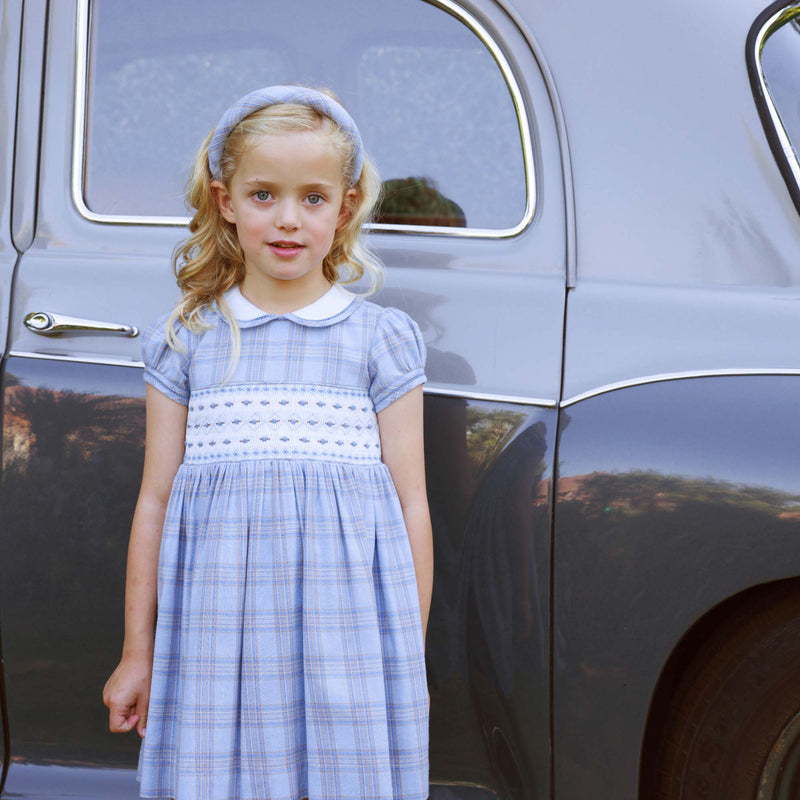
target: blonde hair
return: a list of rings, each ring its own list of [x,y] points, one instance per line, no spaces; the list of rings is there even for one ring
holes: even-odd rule
[[[220,161],[222,182],[228,188],[242,157],[259,138],[306,131],[318,132],[327,138],[341,157],[343,188],[353,188],[356,196],[344,200],[349,212],[347,220],[335,233],[332,246],[322,263],[323,276],[330,282],[353,283],[366,275],[370,281],[365,296],[374,293],[382,284],[383,268],[380,262],[361,240],[361,227],[370,219],[380,193],[380,178],[370,159],[365,156],[360,178],[350,186],[355,152],[351,139],[331,119],[304,105],[287,103],[269,106],[252,113],[237,125],[226,140]],[[211,189],[212,177],[208,162],[209,134],[197,154],[187,188],[187,205],[195,211],[189,225],[190,236],[177,246],[173,254],[173,267],[182,298],[170,316],[167,327],[167,340],[171,347],[180,350],[182,346],[176,335],[176,325],[179,321],[191,332],[199,332],[207,328],[204,312],[215,305],[231,327],[233,349],[229,374],[235,369],[240,347],[239,328],[222,296],[225,292],[241,283],[245,275],[244,256],[237,237],[235,226],[222,217]]]

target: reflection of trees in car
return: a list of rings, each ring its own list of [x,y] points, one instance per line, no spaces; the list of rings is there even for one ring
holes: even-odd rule
[[[465,227],[467,223],[464,212],[458,204],[441,194],[432,179],[425,177],[410,177],[399,179],[389,179],[382,183],[382,196],[376,212],[374,221],[380,223],[418,225],[446,227]]]
[[[467,409],[466,420],[467,451],[472,469],[473,477],[477,479],[491,465],[501,449],[520,428],[526,418],[526,414],[521,411],[503,408],[488,410],[472,406]]]
[[[629,660],[634,659],[642,673],[664,663],[663,631],[687,630],[685,612],[673,599],[679,592],[694,599],[695,607],[706,606],[709,587],[719,575],[734,579],[748,571],[779,574],[778,555],[796,547],[800,526],[800,495],[794,491],[709,478],[635,469],[625,472],[601,472],[559,477],[556,522],[556,564],[570,564],[569,601],[555,607],[556,631],[569,631],[572,641],[562,640],[555,656],[592,679],[566,694],[564,701],[579,709],[583,719],[592,715],[617,720],[621,707],[615,689],[629,678]],[[679,788],[695,784],[697,774],[716,774],[714,790],[700,796],[719,799],[798,797],[796,793],[760,793],[747,782],[757,782],[778,733],[783,730],[798,708],[796,653],[798,601],[796,586],[791,582],[776,583],[732,607],[724,603],[711,610],[704,620],[689,617],[694,627],[674,651],[652,706],[658,722],[651,728],[643,762],[641,798],[677,798],[679,794],[662,790],[667,781]],[[590,610],[599,605],[615,624],[599,627]],[[636,643],[635,655],[621,656],[618,642],[625,639]],[[574,757],[584,759],[592,743]],[[580,641],[580,656],[570,642]]]
[[[109,736],[98,694],[109,668],[109,658],[100,659],[85,631],[110,642],[118,641],[122,599],[119,589],[119,575],[124,573],[125,545],[136,494],[135,487],[142,470],[144,427],[144,399],[19,385],[14,379],[4,394],[3,468],[0,498],[4,513],[3,575],[14,576],[13,591],[26,615],[8,615],[3,622],[7,680],[13,690],[9,696],[9,713],[14,715],[18,746],[41,760],[85,759],[87,746],[120,766],[131,764],[131,742],[116,742]],[[60,659],[43,658],[40,640],[47,640]],[[56,690],[60,697],[59,713],[54,715],[51,698]],[[98,603],[98,597],[115,598],[113,603]],[[74,680],[79,671],[83,680]]]
[[[769,515],[778,519],[800,519],[800,496],[766,487],[734,484],[709,478],[693,478],[643,470],[634,470],[623,474],[611,473],[594,473],[582,476],[562,477],[559,484],[559,501],[562,505],[568,503],[579,503],[583,517],[592,518],[610,514],[629,516],[651,512],[679,510],[684,504],[709,504],[715,507],[730,507]]]
[[[547,552],[536,552],[548,523],[548,500],[539,501],[538,488],[546,468],[547,435],[542,421],[517,429],[502,442],[502,452],[490,462],[476,487],[466,522],[463,571],[460,583],[464,590],[465,638],[468,682],[495,775],[495,786],[501,796],[531,796],[534,770],[531,757],[539,743],[531,716],[537,714],[536,676],[546,673],[544,626],[538,569],[549,561]],[[501,431],[516,414],[506,411],[488,416],[486,430]]]
[[[17,385],[11,385],[5,394],[6,432],[4,442],[4,463],[7,471],[13,464],[27,467],[27,462],[35,458],[41,468],[41,460],[64,461],[71,458],[86,461],[96,458],[98,448],[104,443],[112,443],[115,447],[126,444],[134,448],[141,446],[142,434],[140,417],[143,412],[142,400]]]
[[[602,574],[603,595],[610,608],[628,607],[628,616],[620,622],[628,636],[635,636],[644,654],[656,648],[660,631],[674,624],[674,611],[669,604],[657,608],[650,597],[663,582],[683,586],[683,591],[703,594],[702,582],[686,583],[687,557],[697,564],[710,565],[721,573],[733,572],[743,551],[753,566],[763,569],[770,567],[782,543],[797,541],[800,497],[797,493],[706,478],[664,474],[643,470],[634,470],[624,473],[601,472],[560,478],[558,492],[558,530],[571,533],[560,540],[560,559],[576,565],[580,554],[584,556],[581,568],[575,570],[571,583],[573,608],[589,607],[597,596],[598,574]],[[590,620],[576,613],[569,621],[572,630],[585,643],[586,658],[583,668],[592,671],[595,678],[595,693],[602,680],[613,681],[621,669],[616,651],[609,644],[609,631],[597,629]],[[657,542],[660,554],[658,577],[640,567]],[[726,548],[719,548],[719,541],[726,541]],[[754,541],[761,542],[758,548],[751,547]]]
[[[437,568],[428,646],[432,733],[431,769],[435,780],[467,782],[486,787],[499,796],[530,795],[532,784],[530,757],[537,743],[531,716],[547,712],[535,692],[537,678],[545,671],[543,626],[537,568],[550,564],[547,555],[533,553],[537,543],[548,539],[548,500],[541,501],[538,489],[545,467],[546,429],[537,412],[449,398],[430,397],[426,412],[434,411],[436,422],[429,414],[426,436],[453,455],[446,474],[429,463],[428,475],[436,545]],[[444,443],[446,414],[438,412],[438,404],[452,406],[463,404],[463,427],[447,429],[452,440]],[[459,519],[441,512],[447,507],[441,500],[444,494],[458,494]]]

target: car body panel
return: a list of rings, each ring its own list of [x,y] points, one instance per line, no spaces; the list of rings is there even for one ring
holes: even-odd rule
[[[556,797],[572,800],[585,797],[632,798],[638,797],[639,760],[649,709],[661,672],[676,644],[706,612],[749,587],[800,575],[800,476],[796,468],[800,425],[800,383],[796,376],[727,376],[662,382],[611,392],[573,404],[561,416],[558,456],[559,468],[554,546],[554,736]]]
[[[549,574],[552,503],[551,493],[556,411],[509,404],[466,401],[460,398],[427,396],[425,409],[426,469],[435,544],[435,576],[433,602],[427,638],[428,675],[431,698],[431,782],[438,787],[449,787],[450,796],[467,798],[476,786],[496,796],[546,797],[550,791],[550,753],[542,744],[549,739],[550,584]],[[444,451],[451,455],[447,461],[435,456]]]
[[[598,280],[580,280],[576,288],[570,291],[563,401],[568,404],[586,394],[600,393],[617,384],[645,382],[671,375],[733,373],[800,374],[800,294],[796,288],[754,287],[699,287],[624,285]]]
[[[492,796],[506,785],[524,786],[526,794],[550,794],[549,751],[535,746],[549,737],[550,494],[535,494],[541,480],[552,485],[566,287],[566,221],[560,145],[548,87],[519,31],[499,9],[487,7],[480,20],[513,56],[513,68],[528,104],[528,123],[536,148],[536,210],[528,229],[513,238],[472,237],[373,231],[367,239],[387,266],[386,282],[375,301],[407,310],[420,325],[428,349],[426,397],[427,466],[437,551],[436,600],[430,624],[442,633],[429,647],[433,706],[431,776],[442,798]],[[5,791],[30,798],[60,782],[61,791],[102,795],[105,778],[86,779],[92,769],[129,793],[139,740],[110,734],[101,697],[103,683],[118,659],[122,639],[125,545],[141,467],[143,422],[140,339],[88,332],[44,337],[25,328],[24,316],[39,311],[143,327],[170,309],[177,296],[168,255],[187,232],[183,226],[89,220],[71,198],[72,142],[63,132],[73,130],[77,1],[50,4],[36,233],[17,266],[4,391],[5,471],[0,489],[1,549],[14,554],[0,565],[0,585],[9,690],[13,763]],[[500,608],[518,615],[498,641],[488,622]],[[505,575],[505,589],[499,596],[491,590],[494,575]],[[57,773],[57,764],[75,765],[75,773]],[[509,524],[515,535],[502,539]],[[537,495],[534,508],[524,500]]]
[[[132,778],[131,770],[93,767],[65,766],[18,763],[9,778],[5,794],[18,800],[73,800],[76,796],[84,800],[139,800],[138,786]]]
[[[566,232],[558,137],[550,110],[551,98],[531,55],[523,50],[514,58],[536,116],[529,119],[539,155],[539,206],[530,229],[511,240],[374,233],[368,240],[387,265],[386,291],[378,299],[408,309],[428,332],[426,341],[434,352],[441,348],[450,360],[432,359],[429,378],[432,385],[481,393],[528,397],[556,403],[562,365],[557,344],[562,337]],[[24,329],[22,318],[32,311],[50,311],[76,317],[122,321],[141,329],[175,303],[176,291],[170,277],[169,254],[186,232],[182,227],[94,223],[80,216],[72,202],[65,202],[64,187],[70,185],[71,145],[62,132],[72,128],[74,74],[65,68],[47,71],[39,231],[18,269],[18,291],[10,325],[10,349],[13,353],[139,361],[141,348],[137,340],[111,336],[64,336],[48,339]],[[49,46],[53,63],[67,64],[75,46],[76,4],[62,3],[51,8]],[[518,340],[523,348],[538,355],[528,363],[507,357],[495,341]],[[514,28],[497,12],[493,15],[511,44]],[[545,335],[553,347],[542,348],[540,336]],[[121,277],[132,272],[140,279],[130,282]],[[532,314],[537,320],[536,331],[527,324]],[[451,279],[453,269],[459,273],[459,280]]]
[[[107,711],[98,700],[105,680],[115,666],[122,635],[119,622],[124,612],[120,581],[124,575],[127,532],[141,475],[144,420],[144,392],[139,369],[11,357],[4,375],[4,456],[0,500],[3,510],[3,557],[0,561],[0,603],[3,610],[4,652],[13,756],[8,791],[14,788],[15,764],[21,761],[83,765],[129,765],[135,743],[131,737],[113,737],[108,733]],[[98,649],[100,640],[109,644]]]
[[[18,0],[0,5],[0,315],[3,323],[8,319],[13,271],[18,255],[11,236],[12,224],[12,190],[13,186],[18,72],[20,58],[22,23],[22,2]],[[0,323],[0,343],[4,349],[8,325]]]
[[[551,4],[520,0],[514,3],[541,43],[561,99],[570,145],[577,223],[578,277],[641,284],[704,286],[797,286],[800,282],[798,215],[770,149],[752,94],[745,58],[745,45],[751,25],[768,3],[763,0],[733,0],[724,6],[680,0],[645,8],[631,0],[610,0],[602,5],[573,0]]]
[[[0,352],[4,352],[13,273],[13,269],[18,255],[11,238],[11,222],[13,167],[18,74],[21,42],[22,2],[17,0],[0,5],[0,345]],[[10,745],[6,703],[5,681],[2,663],[2,628],[0,625],[0,722],[2,753],[0,757],[0,786],[7,771]],[[0,608],[0,621],[3,612]]]
[[[669,658],[708,612],[760,585],[800,576],[796,408],[800,399],[800,220],[763,130],[747,74],[744,45],[764,0],[733,0],[724,6],[685,0],[645,7],[630,0],[539,2],[530,0],[446,0],[441,13],[468,12],[494,37],[519,85],[534,152],[535,214],[519,235],[495,237],[372,228],[367,239],[387,265],[387,280],[376,301],[405,309],[420,324],[428,349],[425,407],[426,467],[436,551],[436,574],[428,643],[432,800],[523,798],[631,800],[639,795],[640,763],[652,704]],[[125,540],[141,464],[143,419],[140,339],[89,333],[45,338],[24,328],[24,316],[38,310],[144,327],[176,301],[168,254],[187,231],[177,224],[89,220],[72,200],[76,28],[80,0],[50,3],[42,122],[35,112],[36,76],[24,81],[16,136],[27,142],[17,164],[16,216],[10,217],[10,160],[0,170],[0,214],[24,253],[16,270],[4,375],[4,472],[0,489],[0,607],[14,762],[5,791],[21,798],[135,796],[136,738],[108,734],[100,693],[121,646]],[[0,237],[0,292],[7,296],[17,251]],[[4,41],[13,41],[20,0],[1,6]],[[11,55],[4,49],[4,87],[15,82]]]

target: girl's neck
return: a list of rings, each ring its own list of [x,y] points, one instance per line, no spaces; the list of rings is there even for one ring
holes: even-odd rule
[[[242,294],[248,301],[265,312],[271,314],[284,314],[294,312],[312,303],[321,297],[331,288],[331,284],[320,274],[319,279],[306,281],[294,280],[284,281],[276,280],[268,282],[251,280],[246,275],[239,287]]]

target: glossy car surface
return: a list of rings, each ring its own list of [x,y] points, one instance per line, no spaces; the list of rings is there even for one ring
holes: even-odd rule
[[[387,199],[367,235],[388,268],[379,303],[404,308],[420,323],[428,349],[425,419],[427,475],[436,549],[436,579],[427,650],[431,699],[431,796],[440,800],[503,798],[607,799],[791,797],[800,776],[800,697],[795,665],[800,652],[800,476],[800,192],[796,150],[800,136],[800,6],[790,2],[662,3],[501,0],[356,0],[291,4],[246,0],[227,3],[100,0],[8,0],[0,6],[0,299],[3,317],[3,458],[0,485],[0,623],[4,798],[135,798],[136,738],[110,735],[100,690],[120,655],[126,541],[141,470],[144,420],[139,339],[125,331],[41,330],[60,316],[142,329],[175,301],[168,254],[185,233],[180,191],[190,157],[222,108],[253,86],[294,80],[332,86],[351,109],[386,181]]]

